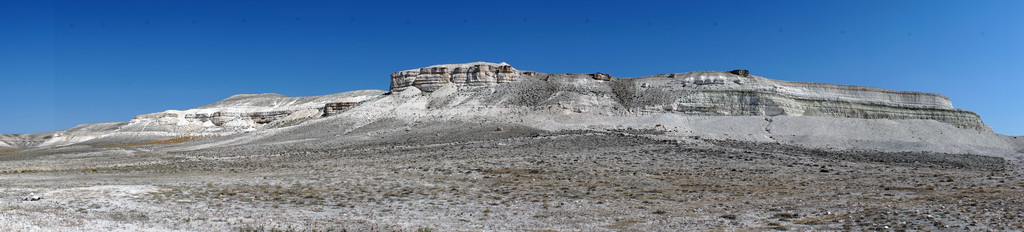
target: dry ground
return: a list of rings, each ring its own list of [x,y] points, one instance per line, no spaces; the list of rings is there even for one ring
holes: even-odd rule
[[[1019,162],[980,156],[927,153],[894,153],[815,150],[783,145],[694,138],[668,138],[652,130],[544,132],[507,125],[497,132],[494,126],[472,126],[447,134],[426,131],[397,131],[333,143],[300,141],[169,152],[161,149],[168,144],[110,147],[80,145],[47,150],[9,151],[0,154],[0,229],[7,231],[93,230],[344,231],[581,231],[798,230],[1023,230],[1024,222],[1024,189]]]

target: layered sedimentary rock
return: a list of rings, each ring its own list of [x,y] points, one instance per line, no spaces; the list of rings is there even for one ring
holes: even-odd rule
[[[227,109],[223,111],[218,111],[210,113],[205,113],[208,111],[169,111],[161,113],[135,116],[135,119],[155,119],[162,120],[168,124],[178,124],[179,121],[204,123],[208,122],[215,126],[223,126],[228,123],[233,121],[240,120],[247,122],[246,125],[259,124],[266,124],[286,116],[298,110],[296,109],[290,109],[271,111],[258,111],[252,112],[243,110]]]
[[[749,70],[740,70],[736,69],[738,70],[733,70],[729,72],[736,75],[739,75],[743,77],[748,77],[750,73],[749,74]]]
[[[445,85],[450,83],[459,86],[488,86],[497,84],[513,82],[524,76],[531,76],[536,74],[533,72],[517,70],[511,66],[505,63],[473,62],[475,63],[438,65],[396,72],[391,75],[391,82],[390,91],[395,92],[402,91],[411,87],[415,87],[424,92],[433,92]]]
[[[0,148],[6,147],[21,148],[56,146],[71,144],[90,140],[110,135],[114,131],[128,123],[126,122],[108,122],[106,123],[98,123],[82,124],[65,130],[59,131],[29,134],[0,134]]]
[[[231,133],[241,131],[249,131],[270,125],[286,123],[290,121],[301,120],[323,116],[328,116],[339,111],[353,107],[366,100],[381,96],[385,92],[376,90],[363,90],[322,96],[304,97],[292,97],[276,94],[246,94],[236,95],[224,100],[208,105],[186,110],[170,110],[163,112],[136,116],[129,124],[121,129],[128,131],[164,131],[195,134],[210,133]]]
[[[598,72],[598,73],[591,74],[593,79],[598,80],[606,81],[610,81],[612,78],[610,74],[607,74]]]
[[[353,107],[357,106],[359,103],[359,101],[343,101],[341,102],[334,102],[328,103],[324,106],[323,113],[324,116],[329,116]]]
[[[663,75],[624,80],[620,81],[617,93],[624,106],[631,109],[650,112],[669,111],[678,112],[689,115],[699,115],[774,116],[778,115],[801,116],[818,116],[875,119],[926,119],[944,122],[963,128],[990,130],[975,113],[959,109],[955,109],[948,98],[940,94],[890,90],[870,87],[782,81],[755,76],[746,76],[724,72],[705,72]]]
[[[665,74],[635,78],[616,78],[604,73],[576,74],[549,74],[518,70],[505,63],[476,63],[436,65],[392,73],[390,95],[381,90],[366,90],[311,97],[291,97],[275,94],[248,94],[236,95],[215,103],[187,110],[173,110],[137,116],[131,122],[90,124],[58,132],[23,135],[0,135],[0,147],[17,147],[62,146],[105,136],[112,133],[149,134],[160,136],[214,136],[288,126],[328,116],[338,120],[379,120],[387,117],[415,120],[419,117],[454,118],[469,120],[492,117],[521,123],[524,119],[515,117],[528,113],[538,117],[526,120],[542,121],[567,115],[583,124],[590,118],[612,117],[635,118],[659,115],[670,115],[683,118],[691,116],[756,116],[765,118],[765,122],[755,121],[759,128],[763,122],[771,125],[771,116],[814,116],[838,118],[908,120],[900,123],[909,123],[914,120],[931,120],[962,128],[991,132],[976,113],[954,108],[948,98],[939,94],[891,90],[869,87],[773,80],[754,75],[746,70],[734,70],[729,72],[707,71]],[[897,121],[871,121],[883,124]],[[763,125],[766,133],[771,126]]]
[[[577,112],[602,112],[612,114],[638,114],[670,112],[686,115],[715,116],[816,116],[871,119],[923,119],[944,122],[962,128],[990,130],[974,112],[954,108],[948,98],[939,94],[881,89],[869,87],[773,80],[753,75],[747,70],[734,70],[729,72],[707,71],[667,74],[636,78],[614,78],[605,73],[582,74],[549,74],[519,71],[504,63],[479,63],[439,65],[399,72],[392,75],[392,92],[415,87],[426,93],[431,93],[447,83],[461,87],[463,101],[476,107],[480,104],[490,107],[504,107],[510,105],[537,107],[541,108],[555,106]],[[472,87],[494,88],[496,92],[478,92]],[[449,107],[458,107],[460,101],[445,101]]]

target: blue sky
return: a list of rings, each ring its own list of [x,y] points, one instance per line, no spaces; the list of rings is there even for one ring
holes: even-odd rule
[[[149,1],[103,1],[2,1],[0,9],[0,133],[28,133],[58,130],[85,123],[131,120],[134,115],[200,106],[240,93],[277,93],[293,96],[309,96],[363,89],[388,89],[390,72],[435,64],[480,61],[507,62],[520,69],[551,73],[609,73],[616,77],[633,77],[687,71],[749,69],[755,75],[784,80],[832,83],[940,93],[950,97],[956,107],[974,111],[999,134],[1024,135],[1024,94],[1024,75],[1019,69],[1024,63],[1024,1],[579,1],[470,1],[437,3],[428,1],[224,1],[157,0]]]

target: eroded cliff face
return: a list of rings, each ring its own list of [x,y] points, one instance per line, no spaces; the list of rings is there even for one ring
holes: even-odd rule
[[[869,87],[816,83],[793,82],[769,79],[753,75],[748,70],[736,70],[729,72],[706,71],[657,75],[637,78],[614,78],[604,73],[582,74],[550,74],[519,71],[504,63],[499,64],[478,62],[466,64],[439,65],[393,73],[391,92],[401,92],[411,88],[416,88],[426,94],[437,96],[434,92],[446,85],[456,89],[452,94],[444,94],[449,100],[436,100],[432,107],[491,107],[524,106],[534,108],[560,108],[578,113],[627,114],[638,114],[671,112],[686,115],[715,116],[815,116],[874,119],[918,119],[935,120],[963,128],[990,131],[976,113],[954,108],[949,99],[939,94],[881,89]]]
[[[392,118],[416,121],[425,115],[437,118],[461,120],[506,120],[510,122],[543,124],[558,123],[550,119],[566,116],[581,124],[598,123],[603,116],[626,119],[668,115],[681,117],[727,116],[764,117],[764,122],[755,122],[765,132],[771,129],[772,116],[815,116],[836,118],[909,120],[895,123],[907,123],[914,120],[933,120],[960,128],[992,133],[974,112],[954,108],[949,99],[939,94],[891,90],[868,87],[772,80],[754,75],[744,69],[727,72],[707,71],[667,74],[635,78],[616,78],[604,73],[574,74],[549,74],[518,70],[505,63],[474,63],[437,65],[397,72],[391,75],[391,91],[366,90],[311,97],[291,97],[275,94],[248,94],[236,95],[215,103],[187,110],[173,110],[137,116],[129,122],[89,124],[63,131],[25,135],[0,135],[0,147],[14,148],[63,146],[116,134],[132,137],[216,136],[296,125],[315,119],[337,115],[337,120],[353,120],[365,123]],[[537,118],[517,118],[526,115]]]
[[[381,96],[385,91],[373,90],[363,90],[322,96],[302,97],[292,97],[276,94],[246,94],[236,95],[221,101],[208,105],[186,110],[170,110],[162,112],[137,116],[120,130],[125,131],[163,131],[181,134],[188,134],[231,133],[256,130],[260,128],[287,125],[301,121],[327,116],[355,106],[361,102]]]
[[[891,90],[869,87],[783,81],[754,76],[744,77],[736,74],[724,72],[692,72],[690,73],[661,75],[632,79],[619,79],[617,92],[621,101],[628,109],[650,112],[672,111],[690,115],[785,116],[818,116],[873,119],[923,119],[934,120],[951,124],[961,128],[968,128],[980,130],[992,130],[983,123],[978,115],[972,112],[954,108],[950,100],[941,94]]]
[[[398,72],[391,74],[391,84],[390,89],[392,92],[403,91],[409,88],[416,88],[424,92],[433,92],[445,85],[450,83],[458,86],[488,86],[516,81],[524,76],[534,76],[535,72],[525,71],[520,71],[505,63],[474,62],[475,63],[437,65],[416,69],[412,69]]]

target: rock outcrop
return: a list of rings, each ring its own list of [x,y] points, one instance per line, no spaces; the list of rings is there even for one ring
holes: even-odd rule
[[[322,96],[304,97],[292,97],[276,94],[244,94],[236,95],[216,103],[187,110],[170,110],[163,112],[136,116],[122,131],[162,131],[186,134],[223,133],[232,133],[242,131],[252,131],[263,127],[277,125],[299,120],[306,120],[317,117],[330,115],[355,106],[364,101],[381,96],[385,92],[376,90],[363,90]]]
[[[89,124],[58,132],[22,135],[0,135],[0,147],[22,148],[64,146],[120,133],[124,138],[144,136],[173,138],[185,136],[218,136],[271,128],[283,128],[326,117],[323,121],[361,124],[390,119],[416,121],[423,119],[466,120],[496,120],[505,122],[543,125],[571,123],[599,125],[607,118],[632,119],[650,117],[729,123],[708,126],[708,131],[719,130],[744,136],[783,141],[772,136],[789,129],[791,141],[815,141],[807,130],[793,130],[803,126],[774,127],[782,124],[798,122],[812,122],[820,128],[823,120],[845,121],[867,125],[909,125],[914,131],[939,125],[958,131],[942,129],[958,136],[949,137],[965,140],[977,134],[994,135],[976,113],[954,108],[949,98],[939,94],[891,90],[869,87],[773,80],[751,74],[745,70],[674,73],[635,78],[616,78],[604,73],[576,74],[549,74],[518,70],[505,63],[476,63],[438,65],[396,72],[391,75],[390,93],[378,90],[366,90],[311,97],[292,97],[276,94],[240,94],[209,105],[185,110],[173,110],[137,116],[129,122]],[[999,139],[989,139],[992,143],[964,143],[966,148],[979,144],[989,147],[1014,147]],[[831,139],[839,141],[846,133],[833,133]],[[871,132],[861,130],[858,135],[862,139]],[[568,122],[550,119],[568,117]],[[671,124],[671,121],[660,121],[655,124]],[[759,130],[767,136],[754,136]],[[682,125],[697,129],[703,126]],[[333,134],[348,132],[330,130]],[[781,120],[773,123],[772,116]],[[689,132],[698,135],[705,132]]]
[[[357,101],[343,101],[341,102],[334,102],[328,103],[324,106],[323,113],[324,116],[329,116],[350,108],[357,106],[360,103]]]
[[[748,77],[750,73],[748,70],[742,70],[736,69],[738,70],[733,70],[729,72],[736,75],[744,76],[742,77]]]
[[[617,79],[621,82],[617,91],[625,107],[635,111],[652,112],[672,111],[690,115],[727,116],[818,116],[873,119],[919,119],[934,120],[951,124],[958,127],[982,130],[991,130],[981,122],[979,116],[970,111],[955,109],[948,98],[940,94],[904,91],[896,91],[870,87],[782,81],[753,76],[732,75],[732,73],[706,71],[680,74],[664,75],[630,79]]]
[[[607,74],[598,72],[598,73],[591,74],[593,79],[597,80],[606,81],[610,81],[612,78],[610,74]]]
[[[534,76],[535,72],[523,71],[517,70],[511,66],[505,63],[473,62],[475,63],[455,64],[437,65],[416,69],[412,69],[398,72],[391,74],[391,82],[390,91],[395,92],[402,91],[408,88],[414,87],[424,92],[433,92],[445,85],[450,83],[459,86],[489,86],[497,84],[513,82],[519,79],[523,76]]]
[[[407,88],[417,88],[428,94],[447,84],[454,84],[460,88],[457,98],[472,106],[503,107],[509,105],[539,107],[557,107],[577,112],[604,112],[610,114],[640,114],[672,112],[684,115],[707,116],[814,116],[873,119],[916,119],[935,120],[964,128],[990,130],[974,112],[954,108],[948,98],[939,94],[891,90],[869,87],[773,80],[749,74],[748,70],[735,70],[727,72],[707,71],[667,74],[636,78],[614,78],[605,73],[582,74],[549,74],[519,71],[504,63],[479,63],[439,65],[399,72],[392,75],[391,92],[401,91]],[[443,101],[450,107],[459,107],[460,101]],[[494,91],[475,91],[473,87],[485,87]],[[505,83],[518,83],[505,87]]]

